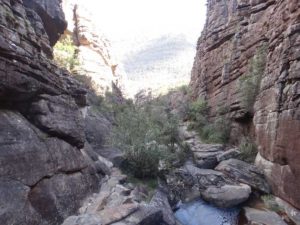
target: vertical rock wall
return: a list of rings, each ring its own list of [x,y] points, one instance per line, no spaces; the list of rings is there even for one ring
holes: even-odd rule
[[[93,88],[97,93],[102,95],[107,91],[113,91],[113,88],[122,89],[124,81],[124,74],[119,69],[118,64],[111,52],[111,42],[105,37],[98,24],[97,25],[98,20],[96,15],[91,12],[93,12],[92,7],[98,7],[94,4],[79,0],[63,0],[63,7],[68,23],[68,27],[66,33],[68,35],[72,35],[75,44],[78,48],[77,56],[80,65],[76,69],[77,72],[91,78]]]
[[[52,58],[52,46],[63,32],[66,24],[58,1],[0,0],[0,225],[49,225],[60,224],[68,216],[75,213],[84,198],[98,189],[102,177],[104,172],[96,168],[97,154],[91,149],[87,150],[86,132],[90,129],[82,115],[82,108],[87,106],[86,90],[66,72],[55,66],[49,58]],[[93,135],[99,137],[104,136],[101,132]],[[100,115],[94,115],[95,120]]]
[[[267,175],[275,193],[300,209],[300,196],[297,191],[300,187],[300,88],[300,53],[300,2],[296,0],[208,0],[207,22],[204,30],[198,42],[196,55],[190,84],[195,98],[201,96],[207,100],[212,109],[211,116],[214,117],[219,108],[225,106],[229,108],[228,114],[233,122],[232,140],[238,140],[243,133],[252,133],[256,138],[260,153],[256,162],[264,169]],[[260,90],[254,105],[254,114],[248,111],[241,105],[241,94],[239,78],[248,73],[251,63],[251,59],[263,45],[266,56],[265,70],[261,77]]]

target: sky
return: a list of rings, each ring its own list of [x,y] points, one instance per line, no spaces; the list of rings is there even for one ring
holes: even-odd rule
[[[198,37],[200,34],[205,21],[206,11],[206,0],[80,0],[87,4],[92,4],[94,12],[93,13],[97,16],[98,22],[105,34],[113,38],[113,39],[118,36],[126,37],[141,35],[155,35],[169,33],[183,33],[189,36]]]

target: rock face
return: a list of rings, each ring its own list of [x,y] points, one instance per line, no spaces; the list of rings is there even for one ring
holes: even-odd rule
[[[95,7],[93,3],[86,4],[86,2],[74,0],[63,0],[63,7],[68,23],[68,28],[65,35],[71,35],[75,45],[78,47],[77,57],[80,65],[76,67],[76,72],[83,74],[91,79],[93,89],[99,94],[105,94],[106,91],[112,91],[115,89],[122,89],[122,85],[124,84],[124,73],[120,71],[120,69],[116,60],[112,54],[110,41],[106,38],[97,23],[97,17],[91,12],[95,11],[89,7]]]
[[[87,107],[87,91],[66,72],[56,67],[49,58],[53,57],[51,45],[55,43],[65,27],[64,17],[58,0],[53,1],[1,0],[0,11],[0,128],[0,224],[7,225],[50,225],[61,224],[66,217],[76,212],[84,198],[88,195],[98,190],[100,181],[105,174],[109,172],[109,166],[92,148],[88,149],[88,145],[85,134],[91,133],[93,128],[86,121],[91,115],[82,113]],[[100,137],[105,134],[106,130],[99,131],[95,136]],[[94,144],[99,152],[101,144]],[[95,118],[102,115],[94,115]]]
[[[57,41],[66,28],[67,24],[65,20],[64,14],[62,10],[61,9],[61,0],[54,0],[50,1],[44,0],[23,0],[24,6],[25,6],[34,10],[39,16],[42,20],[50,42],[51,46],[53,46]]]
[[[208,15],[205,28],[198,42],[196,55],[192,73],[192,77],[190,85],[195,98],[200,96],[206,99],[211,109],[211,118],[215,117],[219,107],[225,105],[228,109],[228,114],[232,120],[232,141],[238,141],[242,134],[251,133],[256,138],[260,153],[264,160],[272,164],[267,173],[274,193],[300,209],[300,196],[296,193],[300,186],[300,182],[298,178],[300,174],[300,157],[299,153],[300,139],[299,129],[300,125],[299,97],[300,89],[299,77],[300,59],[299,51],[300,41],[299,37],[300,29],[300,2],[296,0],[286,1],[272,0],[268,1],[260,0],[236,0],[220,1],[208,0]],[[262,49],[262,53],[265,57],[264,67],[258,80],[259,92],[255,99],[254,110],[247,108],[243,102],[243,91],[239,88],[242,76],[249,74],[254,74],[253,69],[257,71],[257,65],[253,64],[258,53],[258,49]]]

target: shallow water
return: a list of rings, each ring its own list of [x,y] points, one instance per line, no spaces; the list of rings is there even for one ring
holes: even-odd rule
[[[175,213],[175,217],[184,225],[237,225],[238,221],[238,215],[240,211],[240,208],[223,209],[217,208],[211,205],[200,199],[195,201],[188,203],[180,205],[178,210]]]

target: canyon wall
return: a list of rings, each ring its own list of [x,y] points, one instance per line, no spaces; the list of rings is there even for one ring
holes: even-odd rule
[[[65,35],[70,35],[78,49],[76,54],[79,64],[75,69],[76,73],[84,75],[91,79],[93,89],[99,94],[103,95],[107,91],[113,91],[116,89],[122,91],[125,81],[125,75],[123,71],[121,71],[117,61],[112,53],[110,41],[106,38],[104,33],[101,30],[98,23],[98,19],[94,12],[93,7],[98,7],[93,2],[87,3],[86,1],[78,0],[63,0],[63,7],[68,25]]]
[[[300,185],[300,57],[300,2],[296,0],[208,0],[206,25],[197,44],[197,51],[192,72],[191,85],[194,98],[201,97],[206,99],[211,109],[211,118],[215,117],[222,107],[226,108],[225,113],[231,118],[233,127],[231,136],[233,142],[237,142],[244,135],[249,134],[256,139],[259,150],[259,154],[256,161],[266,174],[275,194],[286,200],[300,209],[300,196],[298,192]],[[260,55],[264,55],[264,62],[257,80],[259,89],[252,107],[248,108],[243,104],[242,96],[248,87],[243,85],[243,77],[252,76],[258,69],[258,65],[254,63]]]
[[[66,24],[59,0],[48,1],[32,0],[0,0],[0,124],[0,224],[7,225],[48,225],[60,224],[68,216],[75,213],[85,197],[97,190],[106,170],[97,151],[102,148],[103,140],[110,126],[108,121],[95,109],[91,110],[91,104],[96,98],[84,88],[68,72],[57,67],[52,60],[52,47],[66,28]]]

